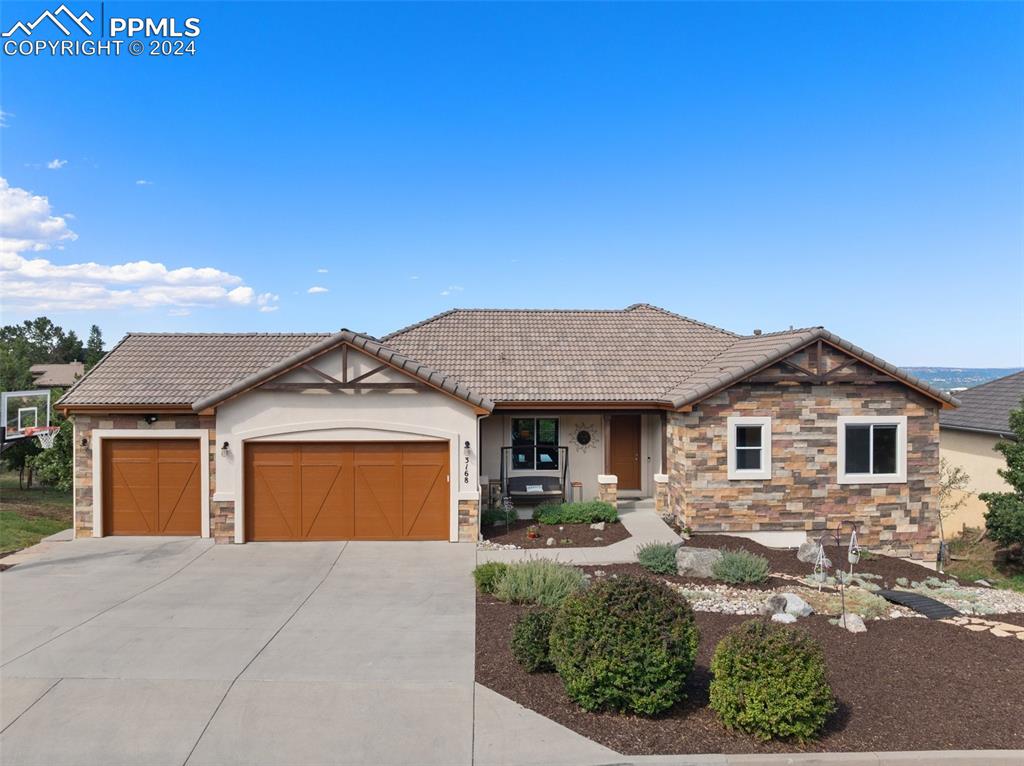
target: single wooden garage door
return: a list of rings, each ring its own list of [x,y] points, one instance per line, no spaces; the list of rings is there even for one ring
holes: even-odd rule
[[[447,442],[401,443],[274,443],[250,443],[245,450],[245,501],[246,539],[254,541],[287,540],[445,540],[449,539],[449,446]]]
[[[108,535],[199,535],[201,531],[201,489],[199,440],[190,439],[120,439],[103,441],[103,532]]]

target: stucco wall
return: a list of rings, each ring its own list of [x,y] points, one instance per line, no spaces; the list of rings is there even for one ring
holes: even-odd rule
[[[871,384],[797,385],[745,383],[733,387],[698,404],[691,413],[670,413],[668,426],[670,503],[674,513],[694,530],[712,532],[805,531],[816,536],[843,519],[858,521],[861,540],[872,547],[934,561],[937,550],[937,529],[939,457],[938,404],[899,384]],[[906,483],[866,484],[839,484],[837,480],[838,417],[842,415],[907,415],[907,479]],[[729,480],[727,470],[727,417],[732,416],[771,416],[772,450],[772,477],[765,480]]]
[[[994,451],[994,446],[1000,439],[993,435],[942,428],[940,435],[940,455],[951,464],[961,467],[971,477],[966,493],[958,493],[965,501],[964,506],[943,521],[947,536],[955,534],[965,526],[974,527],[983,527],[987,505],[976,496],[983,492],[1001,492],[1010,491],[1010,487],[996,471],[1006,466],[1003,454]]]
[[[236,541],[244,541],[243,452],[245,443],[255,441],[369,441],[446,440],[450,445],[451,489],[451,541],[459,541],[459,500],[478,500],[477,449],[477,415],[468,405],[442,393],[430,390],[337,392],[319,391],[269,391],[257,389],[219,406],[216,416],[218,446],[216,453],[217,491],[213,499],[219,503],[233,503],[237,511],[235,529]],[[348,356],[350,378],[371,370],[380,364],[375,359],[350,350]],[[342,377],[342,353],[337,351],[319,358],[313,363],[316,368],[338,378]],[[321,380],[311,373],[301,369],[277,379],[279,383]],[[373,382],[408,380],[400,372],[387,370],[372,377]],[[229,444],[227,452],[221,449],[225,441]],[[469,441],[468,453],[463,445]]]
[[[568,448],[569,470],[568,481],[581,481],[584,500],[598,498],[597,476],[606,472],[605,457],[608,435],[608,415],[602,412],[544,411],[497,411],[481,421],[481,474],[496,482],[500,478],[501,446],[511,446],[511,419],[521,417],[555,417],[559,419],[559,444]],[[641,495],[648,497],[654,494],[653,474],[661,472],[662,430],[660,413],[642,413],[641,436]],[[574,441],[573,435],[584,427],[593,437],[589,447],[584,449]],[[561,471],[527,471],[521,473],[558,475]],[[510,477],[520,472],[509,472]]]

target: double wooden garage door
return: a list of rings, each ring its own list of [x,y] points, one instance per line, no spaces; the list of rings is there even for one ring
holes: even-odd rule
[[[199,535],[201,531],[201,478],[199,441],[194,439],[120,439],[103,441],[103,490],[102,494],[103,532],[108,535]]]
[[[447,442],[403,443],[252,443],[245,447],[245,539],[256,541],[287,540],[447,540],[449,536],[450,503],[449,484],[449,446]]]

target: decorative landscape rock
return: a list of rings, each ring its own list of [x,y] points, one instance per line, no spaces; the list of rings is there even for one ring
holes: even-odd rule
[[[774,622],[786,624],[795,623],[798,619],[790,613],[780,612],[772,615],[771,620]]]
[[[711,578],[714,564],[722,558],[722,552],[716,549],[698,548],[684,546],[679,548],[676,553],[677,571],[680,576],[685,576],[703,578]]]
[[[844,613],[841,617],[836,620],[836,624],[852,633],[862,633],[867,632],[866,625],[861,617],[854,613]]]
[[[764,613],[767,615],[775,615],[786,612],[788,600],[781,594],[773,594],[766,600],[765,604]]]
[[[549,537],[546,541],[546,545],[548,546],[552,546],[555,544],[555,540],[553,537]]]
[[[795,617],[805,617],[811,615],[814,610],[806,601],[794,593],[789,592],[781,593],[781,597],[785,602],[783,610],[785,613]]]
[[[590,529],[600,531],[604,531],[606,524],[603,520],[602,522],[598,522],[590,524]]]
[[[810,564],[814,564],[819,554],[820,546],[817,542],[808,541],[800,545],[797,552],[797,557],[799,561]]]

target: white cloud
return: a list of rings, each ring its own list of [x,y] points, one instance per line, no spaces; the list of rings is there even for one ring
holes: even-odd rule
[[[328,273],[328,269],[324,268],[319,268],[316,270],[318,274],[319,273],[324,274]]]
[[[0,253],[17,253],[27,251],[43,251],[55,247],[61,248],[64,242],[77,240],[78,235],[69,228],[64,217],[53,215],[48,198],[17,187],[11,187],[5,178],[0,178]]]
[[[308,294],[320,294],[329,292],[327,288],[320,286],[311,286],[307,291]]]
[[[0,109],[0,128],[9,127],[8,118],[15,116],[12,113],[4,111],[3,109]]]
[[[439,293],[442,296],[447,296],[455,293],[459,293],[463,291],[463,287],[458,285],[450,285]]]
[[[411,280],[419,280],[419,275],[412,275],[408,278]]]
[[[57,170],[62,168],[67,165],[68,161],[63,159],[55,158],[47,163],[46,168],[53,170]]]
[[[61,264],[31,254],[62,246],[78,237],[68,227],[65,217],[52,215],[48,198],[11,186],[0,177],[0,277],[5,306],[19,306],[34,310],[59,310],[144,309],[166,307],[171,316],[188,316],[190,307],[240,306],[255,307],[264,312],[275,310],[278,296],[268,292],[259,294],[238,275],[208,266],[169,268],[161,263],[144,260],[111,264],[88,262]]]
[[[276,311],[279,309],[279,306],[274,305],[272,306],[260,306],[258,310],[262,313],[268,313]]]
[[[168,311],[168,316],[177,317],[183,317],[191,315],[191,311],[189,309],[181,308],[176,308]]]
[[[149,186],[155,184],[152,181],[144,179],[139,179],[135,181],[135,185],[140,186]]]

